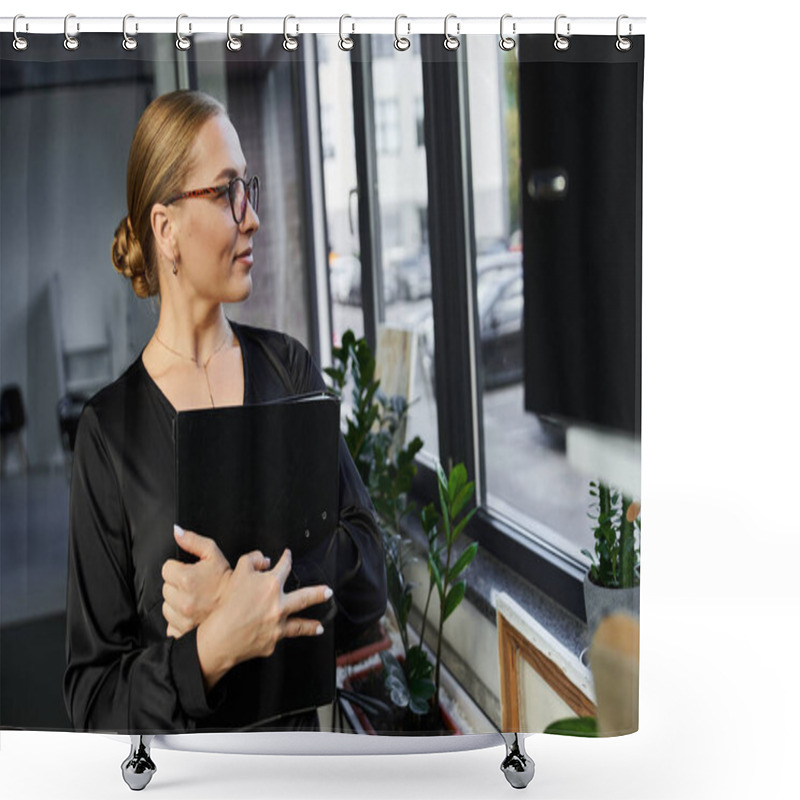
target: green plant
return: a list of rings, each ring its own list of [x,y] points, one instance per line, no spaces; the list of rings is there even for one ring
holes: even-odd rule
[[[470,482],[463,464],[452,466],[449,476],[437,465],[439,509],[431,503],[421,510],[420,518],[428,543],[429,586],[418,646],[410,644],[408,631],[413,585],[406,579],[405,570],[410,558],[410,542],[400,535],[402,519],[416,508],[407,498],[416,471],[415,456],[423,447],[423,441],[417,436],[405,447],[400,440],[410,407],[402,396],[387,397],[380,389],[380,383],[375,377],[375,359],[365,339],[357,339],[350,329],[343,336],[341,346],[333,349],[334,366],[324,370],[334,380],[334,389],[341,397],[350,379],[352,383],[352,410],[346,421],[345,441],[375,506],[384,541],[388,596],[399,630],[404,651],[402,665],[392,653],[381,653],[386,688],[393,703],[418,715],[427,714],[433,697],[437,708],[439,697],[441,656],[444,623],[464,598],[466,582],[458,578],[474,559],[478,545],[472,542],[454,561],[454,545],[476,511],[466,509],[474,494],[474,482]],[[423,647],[430,601],[434,588],[439,596],[440,610],[434,667]]]
[[[435,692],[435,686],[430,677],[433,667],[424,650],[418,645],[410,648],[406,651],[403,665],[391,652],[385,651],[380,655],[385,671],[385,686],[393,703],[400,708],[408,707],[415,715],[426,715],[430,709],[429,701]]]
[[[416,472],[415,456],[423,447],[423,441],[417,436],[405,447],[398,441],[408,414],[408,402],[400,395],[388,397],[380,389],[380,381],[375,378],[375,359],[365,338],[357,339],[352,331],[348,329],[343,336],[341,346],[332,350],[335,366],[324,369],[334,382],[334,390],[342,397],[349,375],[352,381],[352,411],[346,421],[345,441],[379,516],[398,531],[403,517],[413,509],[413,504],[408,504],[407,495]]]
[[[590,486],[590,496],[594,498],[589,516],[595,521],[593,528],[595,543],[594,554],[585,548],[581,552],[592,561],[588,577],[596,584],[610,588],[631,588],[639,585],[640,571],[640,552],[639,545],[641,522],[639,516],[640,504],[604,483],[591,481]]]
[[[597,737],[598,733],[596,717],[583,717],[565,718],[556,721],[547,726],[543,733],[590,737]]]
[[[465,594],[466,581],[458,578],[476,556],[478,545],[475,541],[464,549],[453,564],[454,544],[475,513],[476,507],[466,512],[466,508],[474,493],[474,482],[468,481],[466,467],[460,463],[453,466],[448,477],[440,464],[437,464],[437,479],[439,498],[439,511],[431,503],[424,507],[421,514],[421,522],[428,540],[428,555],[429,587],[419,640],[423,642],[431,597],[436,588],[440,607],[435,663],[435,705],[439,702],[441,654],[444,624],[461,602]]]
[[[416,507],[407,498],[416,470],[415,457],[424,444],[418,436],[404,447],[400,439],[408,413],[408,402],[401,396],[386,397],[375,375],[375,359],[365,338],[357,339],[349,329],[343,336],[341,346],[333,349],[334,366],[324,370],[334,380],[334,389],[341,397],[349,379],[352,383],[352,410],[346,421],[345,441],[375,507],[384,543],[388,598],[398,625],[405,656],[402,666],[392,654],[382,654],[387,689],[393,702],[400,707],[408,707],[418,715],[428,711],[428,701],[434,692],[434,685],[430,678],[433,668],[424,650],[418,645],[411,646],[408,635],[408,619],[412,603],[412,586],[405,578],[405,568],[410,555],[410,543],[399,534],[402,519]]]

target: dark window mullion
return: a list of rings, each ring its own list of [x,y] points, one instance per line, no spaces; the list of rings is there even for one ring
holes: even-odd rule
[[[358,194],[361,279],[361,299],[364,318],[365,337],[372,350],[376,351],[378,324],[383,320],[382,262],[378,186],[371,51],[370,35],[354,36],[355,45],[351,53],[352,84],[355,150]]]
[[[474,236],[468,159],[465,66],[463,53],[443,51],[441,36],[422,34],[421,39],[428,192],[428,216],[434,322],[435,362],[440,458],[446,469],[449,459],[463,462],[472,477],[480,467],[474,432],[478,412],[477,399],[473,384],[472,332],[474,328],[474,310],[470,301],[474,270]]]
[[[311,36],[311,40],[309,45],[312,49],[312,60],[298,59],[293,72],[294,94],[298,100],[296,105],[297,129],[300,133],[302,157],[299,164],[302,187],[305,261],[307,265],[307,301],[310,312],[309,317],[310,350],[317,364],[327,364],[330,357],[327,351],[323,353],[321,324],[318,313],[319,295],[329,295],[329,289],[318,285],[316,240],[314,226],[315,222],[314,203],[315,188],[312,184],[311,159],[318,159],[322,169],[321,152],[312,153],[310,130],[312,124],[319,130],[319,118],[310,116],[308,106],[308,81],[307,70],[316,70],[316,40]],[[318,92],[313,100],[319,109]],[[326,227],[326,215],[322,214],[322,224]],[[323,240],[327,241],[327,229]],[[317,87],[315,77],[313,86]],[[326,342],[331,340],[326,336]]]
[[[443,53],[440,36],[422,36],[426,152],[428,169],[429,219],[437,393],[441,461],[446,464],[449,457],[465,463],[470,475],[477,475],[479,503],[485,506],[485,466],[480,456],[483,432],[476,433],[475,420],[482,419],[481,393],[475,391],[472,383],[476,368],[473,347],[477,345],[477,303],[473,293],[476,286],[474,237],[465,55]],[[489,551],[578,618],[586,618],[583,606],[582,568],[570,558],[503,521],[484,507],[470,526],[470,535]],[[421,463],[411,491],[419,503],[438,502],[435,476],[427,465]]]

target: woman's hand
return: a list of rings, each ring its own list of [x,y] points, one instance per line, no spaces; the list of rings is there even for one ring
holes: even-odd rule
[[[189,565],[173,559],[164,562],[161,573],[164,581],[162,592],[163,599],[162,612],[168,624],[167,635],[178,638],[201,624],[220,602],[225,586],[233,571],[214,540],[191,531],[185,531],[175,524],[174,529],[175,539],[181,549],[198,557],[199,561]]]
[[[288,593],[284,593],[284,584],[291,571],[291,553],[287,549],[273,569],[267,569],[268,562],[258,550],[241,557],[226,583],[220,603],[199,628],[197,636],[198,655],[208,691],[230,669],[237,664],[255,657],[269,657],[282,638],[320,635],[324,631],[319,621],[295,615],[332,597],[332,589],[323,585],[302,588]]]

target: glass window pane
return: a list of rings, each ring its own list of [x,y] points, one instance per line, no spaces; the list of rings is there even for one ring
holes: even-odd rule
[[[476,348],[482,396],[482,447],[486,479],[484,503],[495,512],[546,538],[561,549],[577,557],[582,547],[593,548],[588,512],[588,479],[568,464],[565,453],[565,431],[558,425],[524,410],[523,353],[523,297],[518,96],[516,49],[504,53],[492,37],[471,37],[467,53],[475,231],[479,328]]]
[[[226,305],[226,313],[241,322],[285,331],[306,344],[311,340],[311,328],[305,242],[305,214],[302,191],[302,152],[297,117],[291,111],[299,101],[292,65],[287,58],[269,62],[230,52],[225,45],[227,38],[224,34],[209,33],[196,35],[188,56],[194,63],[192,87],[216,96],[224,104],[237,131],[250,173],[261,177],[259,205],[260,227],[254,241],[253,289],[246,302]]]
[[[412,35],[410,51],[400,52],[394,49],[391,37],[373,36],[373,57],[372,61],[377,160],[378,194],[381,232],[384,309],[382,323],[415,331],[416,344],[412,358],[411,405],[407,430],[407,439],[419,434],[426,451],[438,455],[438,430],[433,368],[433,325],[431,291],[431,273],[427,219],[427,173],[424,137],[420,137],[423,112],[423,90],[420,39]]]
[[[328,255],[333,333],[333,342],[337,347],[345,330],[352,329],[357,337],[364,336],[364,323],[361,299],[361,275],[357,183],[354,137],[351,62],[349,54],[336,47],[337,37],[325,35],[316,35],[321,121],[326,214],[328,237]]]

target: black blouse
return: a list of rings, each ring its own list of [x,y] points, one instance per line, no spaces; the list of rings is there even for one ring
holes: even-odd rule
[[[83,409],[77,429],[70,492],[65,701],[75,729],[126,732],[180,732],[204,729],[203,721],[225,702],[225,689],[206,695],[197,653],[196,629],[177,639],[165,636],[167,624],[162,612],[162,565],[175,556],[174,523],[174,459],[173,420],[177,412],[146,370],[140,355],[117,380],[94,395]],[[340,510],[337,572],[345,581],[334,587],[337,604],[336,639],[356,635],[381,617],[386,607],[386,583],[382,543],[370,499],[342,438],[340,442]],[[251,404],[324,388],[325,382],[306,349],[291,336],[229,321],[240,343],[244,374],[244,403]],[[286,719],[287,729],[297,723]]]

